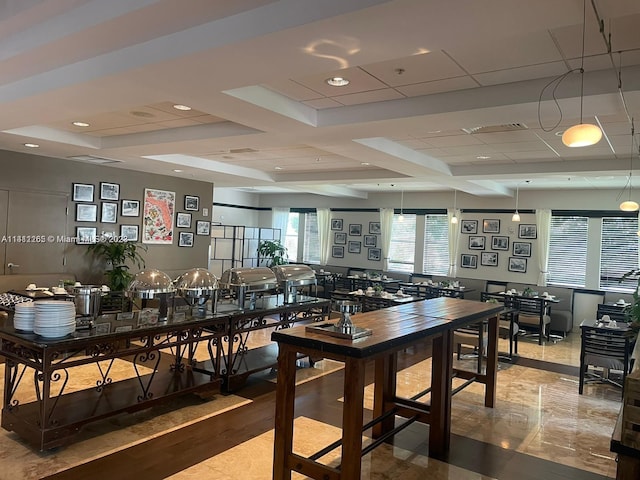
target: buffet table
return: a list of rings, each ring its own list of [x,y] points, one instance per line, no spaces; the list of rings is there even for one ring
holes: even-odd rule
[[[504,307],[500,305],[443,297],[355,315],[352,320],[357,327],[371,329],[372,334],[353,340],[335,337],[298,327],[272,333],[272,339],[278,342],[279,352],[276,404],[273,479],[278,480],[290,479],[292,470],[318,480],[359,479],[361,470],[361,456],[412,422],[417,421],[430,424],[429,435],[429,456],[443,458],[450,447],[451,395],[471,382],[478,381],[485,384],[485,406],[493,407],[495,400],[497,365],[497,315]],[[345,363],[344,404],[341,441],[326,448],[307,458],[293,452],[296,357],[300,354],[319,355]],[[486,374],[456,371],[456,376],[469,380],[461,387],[452,392],[453,365],[453,332],[456,328],[489,318],[489,336]],[[397,355],[399,351],[423,341],[430,336],[433,342],[431,388],[408,399],[399,397],[396,392]],[[374,420],[367,426],[372,428],[372,435],[376,440],[366,449],[362,450],[365,376],[365,366],[369,360],[375,360],[374,393]],[[325,454],[341,446],[342,462],[338,469],[315,461]],[[408,418],[404,425],[394,428],[395,416]],[[430,402],[419,401],[430,393]]]
[[[1,427],[16,433],[37,449],[45,450],[69,443],[84,424],[122,413],[144,409],[176,396],[188,393],[218,392],[222,388],[238,388],[250,373],[269,368],[276,364],[276,345],[264,347],[271,355],[246,349],[246,341],[250,332],[262,328],[285,328],[300,320],[321,320],[328,314],[330,301],[322,299],[304,299],[309,301],[284,305],[275,297],[265,299],[262,307],[254,310],[238,310],[228,306],[227,310],[201,319],[176,315],[167,321],[151,325],[113,315],[111,321],[99,321],[91,330],[78,330],[71,335],[58,339],[45,339],[33,333],[20,333],[14,330],[11,315],[0,324],[0,356],[6,357]],[[130,367],[126,374],[115,376],[112,370],[115,360],[125,360]],[[198,344],[206,345],[209,357],[206,362],[196,361],[195,354]],[[92,375],[76,367],[93,365]],[[275,322],[267,322],[266,317],[275,316]]]

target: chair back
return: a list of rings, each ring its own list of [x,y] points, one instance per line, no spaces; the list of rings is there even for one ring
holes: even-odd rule
[[[605,315],[609,315],[610,319],[619,322],[630,322],[629,313],[622,307],[616,305],[598,304],[597,307],[597,314],[596,318],[601,319]]]
[[[514,305],[519,311],[521,315],[537,316],[537,317],[541,318],[545,315],[546,311],[545,301],[543,298],[525,297],[516,297],[512,300],[514,301]]]
[[[380,309],[385,308],[389,306],[389,302],[385,299],[381,297],[365,295],[366,296],[362,296],[363,308],[363,312],[366,312]]]
[[[507,288],[508,282],[489,280],[487,280],[486,283],[485,287],[485,291],[489,293],[501,292],[505,292]]]

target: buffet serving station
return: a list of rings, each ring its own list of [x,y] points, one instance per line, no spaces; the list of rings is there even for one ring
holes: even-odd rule
[[[29,331],[15,330],[13,315],[0,322],[0,355],[5,357],[4,393],[1,424],[6,430],[13,431],[35,448],[45,450],[69,443],[85,424],[126,412],[141,410],[186,393],[207,394],[234,390],[242,386],[251,373],[271,368],[277,364],[277,348],[275,344],[253,349],[248,349],[247,342],[250,332],[267,328],[286,328],[300,321],[321,321],[329,315],[330,300],[298,295],[296,302],[285,303],[276,291],[243,284],[221,283],[204,269],[193,269],[174,281],[158,270],[143,271],[136,275],[127,293],[133,299],[141,303],[136,311],[95,316],[89,328],[79,328],[67,335],[51,338]],[[227,278],[249,278],[254,272],[231,272]],[[55,311],[46,320],[57,319]]]

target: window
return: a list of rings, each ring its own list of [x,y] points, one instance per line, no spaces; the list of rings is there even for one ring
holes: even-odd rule
[[[551,223],[548,268],[548,284],[569,287],[585,287],[586,277],[588,229],[588,218],[577,216],[552,216]]]
[[[299,213],[289,212],[288,217],[288,222],[285,234],[284,240],[284,244],[287,249],[288,257],[290,261],[297,261],[298,249]]]
[[[393,222],[389,258],[389,271],[399,271],[411,273],[414,271],[415,242],[416,224],[416,215],[408,215],[406,213],[400,221],[400,215],[394,215]]]
[[[425,220],[423,268],[422,272],[426,274],[435,275],[448,275],[449,267],[449,258],[448,235],[449,224],[447,215],[426,215]]]
[[[638,219],[631,217],[604,217],[602,221],[602,235],[600,269],[600,289],[631,292],[637,287],[637,280],[630,279],[620,282],[623,275],[631,270],[638,268]]]
[[[303,252],[303,262],[319,264],[320,262],[320,245],[318,229],[317,214],[315,213],[305,213],[305,224]]]

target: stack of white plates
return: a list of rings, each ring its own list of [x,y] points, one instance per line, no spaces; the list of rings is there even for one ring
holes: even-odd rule
[[[39,335],[46,338],[61,338],[74,332],[76,327],[75,314],[75,306],[73,302],[52,300],[34,301],[35,315],[34,332]]]
[[[14,328],[19,331],[32,332],[34,328],[35,317],[35,313],[34,302],[24,302],[22,303],[17,303],[15,306],[15,310],[13,322],[14,322]]]

